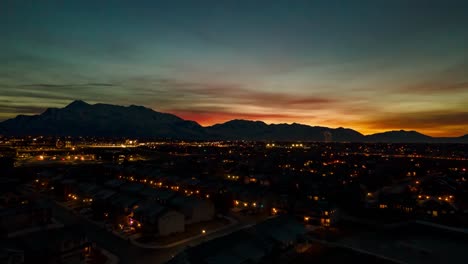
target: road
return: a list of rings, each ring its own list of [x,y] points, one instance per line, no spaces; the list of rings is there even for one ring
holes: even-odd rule
[[[212,239],[226,235],[236,231],[240,229],[251,225],[250,221],[245,220],[217,232],[212,233],[171,248],[165,249],[148,249],[139,247],[113,234],[102,227],[95,224],[84,217],[69,210],[55,203],[52,199],[41,196],[44,200],[43,202],[52,209],[54,217],[66,225],[71,224],[79,224],[84,228],[90,241],[96,242],[98,246],[103,248],[120,258],[120,263],[140,263],[144,264],[149,263],[153,264],[164,263],[180,252],[188,246],[194,246]]]
[[[85,217],[75,212],[56,203],[52,198],[45,194],[34,191],[31,186],[24,186],[21,191],[43,205],[51,208],[53,217],[65,225],[71,225],[78,224],[84,228],[90,242],[95,242],[100,247],[119,257],[120,263],[124,264],[128,263],[155,264],[166,262],[189,246],[193,247],[201,243],[229,234],[238,230],[252,225],[265,219],[265,216],[240,216],[236,217],[238,222],[226,228],[186,242],[170,248],[160,249],[138,247],[129,241],[115,235],[110,232],[103,227],[91,221]]]
[[[129,263],[150,263],[152,264],[163,263],[170,259],[172,255],[176,254],[184,248],[183,244],[181,246],[163,250],[151,249],[145,249],[137,247],[125,240],[112,234],[112,233],[101,227],[96,225],[80,215],[78,215],[56,204],[53,200],[48,199],[43,202],[52,208],[54,217],[65,224],[80,224],[85,230],[90,241],[96,242],[98,246],[104,248],[113,254],[119,257],[120,263],[124,264]]]

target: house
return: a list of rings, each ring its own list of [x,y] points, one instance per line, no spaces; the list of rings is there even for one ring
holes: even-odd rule
[[[29,203],[29,200],[22,195],[20,195],[14,192],[9,191],[1,194],[0,195],[0,208],[3,207],[12,207],[22,205]]]
[[[116,192],[112,190],[108,189],[101,189],[93,196],[91,205],[93,217],[96,219],[106,219],[109,217],[110,209],[110,197],[114,196]]]
[[[198,187],[205,193],[211,194],[218,193],[221,191],[225,190],[225,187],[223,183],[222,182],[214,181],[203,181],[198,184]]]
[[[252,174],[252,175],[244,177],[244,183],[247,184],[254,183],[265,186],[270,186],[271,184],[270,178],[267,175],[263,174]]]
[[[289,216],[285,215],[281,215],[266,220],[252,227],[256,233],[267,239],[272,240],[282,248],[286,248],[295,244],[301,236],[305,235],[306,230],[303,224],[298,222],[293,218]]]
[[[102,202],[106,201],[112,196],[115,194],[116,194],[116,192],[110,189],[99,189],[97,193],[96,192],[93,198],[96,201],[102,201]]]
[[[296,205],[295,210],[296,215],[303,217],[305,223],[307,224],[320,225],[325,227],[329,227],[335,225],[339,220],[339,212],[338,208],[326,201],[304,201]]]
[[[172,191],[165,189],[157,189],[149,187],[148,187],[141,190],[140,195],[147,200],[156,201],[163,205],[165,204],[176,195],[176,193]]]
[[[68,196],[69,194],[76,193],[77,191],[77,182],[75,179],[71,179],[68,178],[61,180],[60,184],[61,188],[63,191],[63,198],[69,197]]]
[[[20,182],[19,179],[15,178],[0,177],[0,192],[5,192],[10,191],[14,189],[18,186]],[[0,172],[0,175],[4,176],[7,174],[1,174]],[[0,167],[1,169],[1,165]]]
[[[114,179],[107,181],[103,184],[107,187],[112,189],[117,190],[121,187],[120,186],[124,184],[125,183],[121,180],[117,179]]]
[[[80,202],[82,202],[84,206],[85,205],[91,205],[92,202],[96,195],[101,189],[97,185],[89,183],[79,183],[78,186],[77,196],[80,198]]]
[[[111,197],[110,204],[114,210],[115,211],[128,214],[132,211],[140,200],[139,198],[125,194],[118,193]]]
[[[420,206],[420,211],[422,211],[422,213],[432,217],[439,217],[443,216],[452,215],[457,211],[455,207],[451,204],[447,202],[443,201],[433,200],[435,199],[431,199],[424,201]]]
[[[13,246],[9,245],[1,245],[0,248],[0,263],[11,264],[19,264],[24,263],[25,258],[24,257],[24,251]]]
[[[185,223],[183,214],[174,210],[169,209],[155,202],[148,202],[135,209],[133,219],[137,220],[137,227],[141,227],[144,231],[157,234],[161,236],[164,236],[175,233],[184,232],[185,228]]]
[[[213,203],[209,200],[196,197],[192,196],[182,196],[180,195],[175,197],[169,201],[170,206],[172,206],[179,211],[184,214],[185,218],[185,222],[188,224],[195,223],[212,220],[214,217],[215,212]]]
[[[26,263],[78,263],[84,259],[84,251],[91,246],[84,231],[78,226],[69,226],[64,228],[40,231],[28,234],[14,239],[17,248],[21,249],[24,253]]]
[[[211,240],[191,248],[188,248],[168,262],[172,264],[189,264],[208,263],[212,264],[219,263],[234,264],[257,263],[270,263],[270,261],[265,262],[267,256],[287,250],[292,246],[295,245],[300,237],[305,234],[305,228],[299,223],[293,219],[287,216],[278,216],[267,220],[252,227],[239,230],[228,235]]]
[[[243,229],[219,238],[217,238],[191,248],[188,248],[167,263],[176,264],[176,263],[193,264],[204,264],[208,263],[210,264],[221,263],[232,264],[253,263],[257,263],[267,254],[273,249],[273,243],[248,230]]]
[[[238,185],[232,185],[227,187],[230,193],[232,193],[234,198],[233,203],[234,211],[241,211],[260,212],[265,210],[269,210],[273,205],[275,199],[271,192],[269,192],[264,188],[259,186],[253,185],[244,186]]]
[[[138,195],[145,187],[146,186],[140,183],[126,183],[122,185],[121,184],[120,189],[121,191],[132,195]]]
[[[413,194],[399,193],[382,193],[379,197],[378,202],[376,207],[379,209],[390,210],[396,212],[407,214],[414,213],[416,206],[416,202],[412,195]]]
[[[10,208],[6,208],[0,209],[0,232],[4,233],[17,231],[23,229],[35,226],[36,225],[45,225],[51,223],[51,209],[39,207],[31,204],[28,205]]]

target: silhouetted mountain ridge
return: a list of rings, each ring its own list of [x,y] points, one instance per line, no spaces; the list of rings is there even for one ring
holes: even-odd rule
[[[64,135],[75,136],[146,137],[171,138],[176,134],[181,138],[193,139],[198,138],[204,134],[203,128],[195,122],[184,120],[174,115],[170,114],[157,112],[145,107],[132,105],[127,107],[104,104],[88,104],[82,101],[75,101],[63,108],[50,108],[40,115],[30,116],[20,116],[0,123],[3,133],[7,135],[49,135],[64,136]]]
[[[261,121],[256,121],[238,120],[232,120],[222,124],[217,124],[206,128],[211,138],[226,139],[237,140],[235,139],[250,140],[281,140],[286,141],[290,140],[313,141],[363,141],[365,137],[358,132],[351,129],[337,128],[337,129],[315,126],[310,126],[296,123],[290,124],[267,124]]]
[[[265,122],[236,119],[220,124],[204,127],[193,121],[185,120],[172,114],[157,112],[149,108],[134,105],[126,106],[121,106],[106,104],[89,104],[79,99],[62,108],[49,108],[39,115],[30,116],[19,115],[15,118],[0,123],[0,134],[20,136],[32,135],[73,136],[133,137],[148,138],[219,140],[266,140],[289,141],[323,141],[356,142],[439,142],[468,143],[468,135],[451,138],[434,138],[415,131],[390,131],[366,136],[352,129],[346,128],[332,128],[317,126],[312,126],[295,123],[291,124],[266,124]]]
[[[398,131],[391,131],[369,135],[366,137],[368,141],[375,142],[406,142],[404,141],[413,142],[427,142],[431,141],[432,137],[422,134],[416,131],[410,131],[400,130]]]

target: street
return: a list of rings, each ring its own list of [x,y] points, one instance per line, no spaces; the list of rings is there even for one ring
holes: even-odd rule
[[[121,238],[113,234],[102,227],[98,226],[83,216],[75,213],[60,206],[51,199],[41,195],[46,205],[52,208],[54,217],[66,225],[77,224],[83,226],[87,234],[88,238],[91,242],[96,242],[98,246],[103,248],[120,258],[120,263],[134,263],[137,261],[142,264],[149,263],[153,264],[164,263],[188,246],[195,246],[199,244],[228,234],[252,225],[253,219],[246,219],[229,227],[210,234],[208,234],[173,247],[165,249],[152,249],[142,248],[134,245],[128,241]]]
[[[58,219],[66,225],[71,224],[79,224],[84,227],[89,240],[97,243],[97,245],[107,250],[120,258],[120,263],[126,264],[127,263],[134,263],[138,260],[138,263],[163,263],[170,259],[173,254],[174,256],[178,252],[183,249],[183,245],[165,250],[151,249],[145,249],[135,246],[128,241],[122,239],[114,235],[105,229],[95,225],[84,217],[76,214],[56,204],[53,200],[47,199],[45,202],[52,208],[54,217]]]

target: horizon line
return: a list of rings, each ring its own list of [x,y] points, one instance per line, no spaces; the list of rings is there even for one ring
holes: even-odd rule
[[[357,132],[364,136],[368,136],[385,133],[392,132],[415,132],[427,136],[434,138],[455,138],[462,137],[468,135],[468,131],[464,132],[460,135],[450,136],[431,136],[430,134],[426,134],[413,129],[402,129],[404,128],[396,129],[385,130],[378,132],[365,134],[353,128],[340,126],[334,127],[323,125],[316,125],[300,123],[294,121],[289,123],[287,122],[268,122],[261,120],[257,119],[241,118],[236,118],[230,119],[220,123],[216,122],[209,125],[205,124],[195,120],[182,118],[182,117],[176,114],[169,112],[156,110],[153,108],[142,105],[137,105],[133,104],[125,105],[105,103],[90,103],[84,100],[76,99],[67,104],[61,108],[55,107],[46,107],[41,113],[23,114],[18,114],[14,117],[5,119],[0,119],[0,124],[8,120],[14,119],[20,116],[37,116],[42,114],[48,109],[62,109],[76,102],[80,102],[84,103],[88,105],[98,105],[96,104],[115,106],[128,107],[135,106],[140,107],[144,107],[158,113],[169,114],[176,116],[186,121],[190,121],[195,122],[202,127],[206,128],[217,125],[221,125],[236,120],[240,121],[261,122],[267,125],[302,125],[312,127],[318,127],[334,129],[349,129]]]

